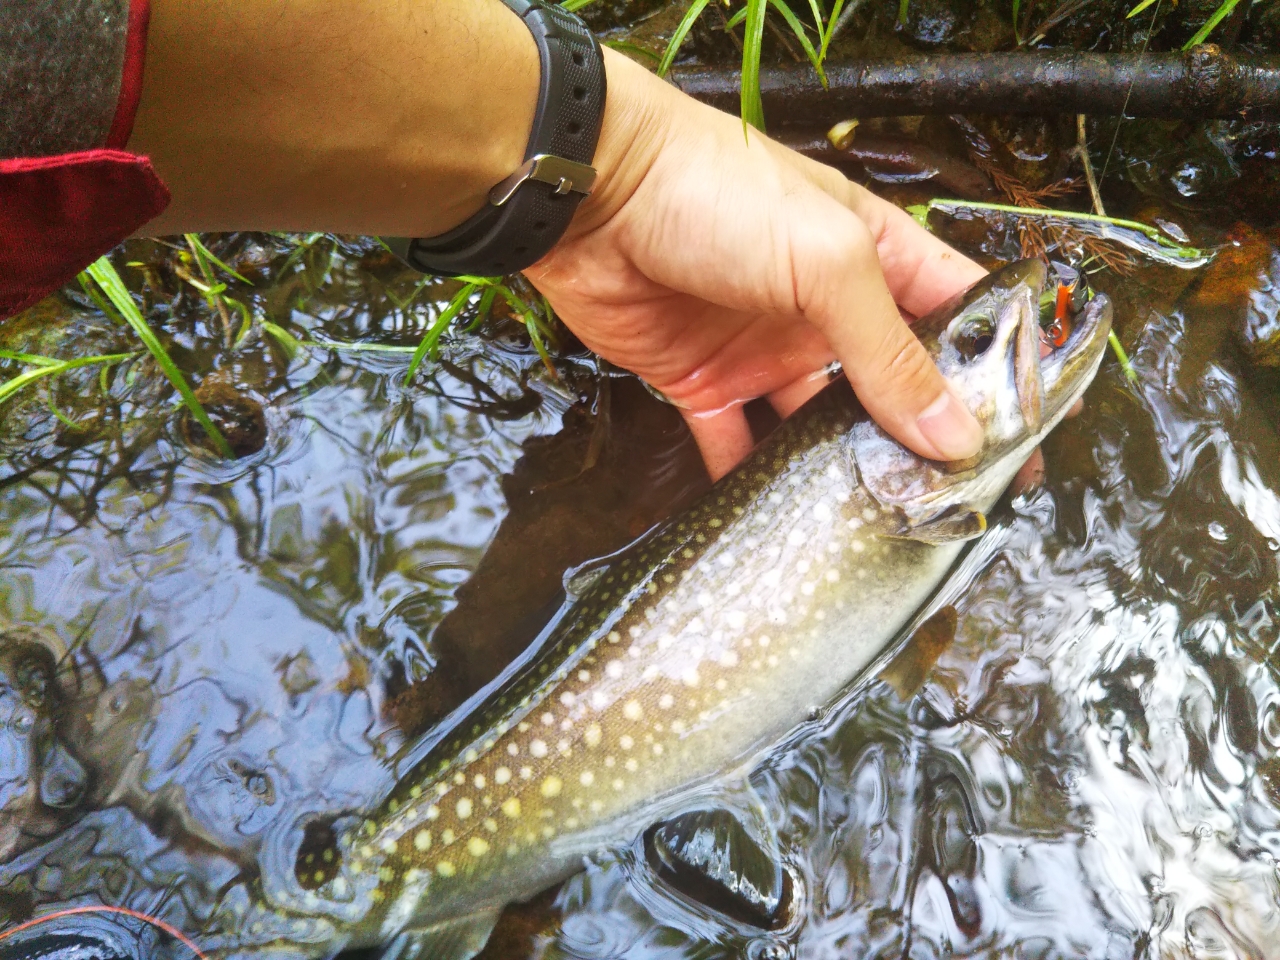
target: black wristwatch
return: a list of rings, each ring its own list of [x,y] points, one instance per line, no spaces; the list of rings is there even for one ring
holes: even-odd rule
[[[592,165],[602,123],[606,93],[606,80],[600,46],[584,22],[559,6],[534,0],[503,0],[528,26],[540,50],[541,78],[537,108],[523,166],[491,190],[487,207],[450,232],[430,238],[382,238],[390,250],[416,270],[441,276],[475,275],[496,277],[523,269],[543,257],[562,236],[582,199],[592,191],[596,175]]]

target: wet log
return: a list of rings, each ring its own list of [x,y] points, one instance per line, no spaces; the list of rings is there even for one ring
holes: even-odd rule
[[[760,83],[766,115],[776,122],[822,124],[845,118],[964,113],[1082,114],[1195,120],[1215,118],[1280,119],[1280,56],[1235,56],[1209,44],[1181,54],[1106,54],[1060,51],[936,55],[845,64],[829,62],[825,68],[830,87],[824,90],[809,64],[763,68]],[[730,113],[739,111],[739,71],[711,68],[689,68],[672,72],[673,81],[685,92]]]

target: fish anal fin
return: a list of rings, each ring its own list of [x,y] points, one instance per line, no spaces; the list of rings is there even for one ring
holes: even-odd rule
[[[471,960],[483,950],[500,916],[500,909],[495,908],[438,922],[429,926],[408,928],[396,935],[378,957],[378,960]]]
[[[937,545],[959,542],[976,538],[986,532],[988,524],[985,515],[980,511],[975,510],[953,509],[926,519],[907,522],[901,530],[890,536],[895,539],[911,540],[926,544]]]
[[[690,897],[732,918],[766,929],[773,927],[786,900],[786,875],[772,838],[757,838],[744,820],[728,809],[712,808],[691,811],[668,819],[653,828],[647,838],[650,859],[658,873],[673,887]]]

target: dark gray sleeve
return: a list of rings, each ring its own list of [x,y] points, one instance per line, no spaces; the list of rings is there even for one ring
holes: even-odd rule
[[[0,0],[0,158],[43,156],[101,147],[110,131],[119,94],[128,22],[129,0]]]

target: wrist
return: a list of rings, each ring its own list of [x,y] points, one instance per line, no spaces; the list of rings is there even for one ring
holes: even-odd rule
[[[588,233],[609,221],[627,202],[642,182],[667,140],[670,117],[680,106],[681,93],[623,55],[604,46],[602,50],[607,80],[606,105],[594,161],[597,177],[593,192],[580,206],[564,238],[570,240]]]

